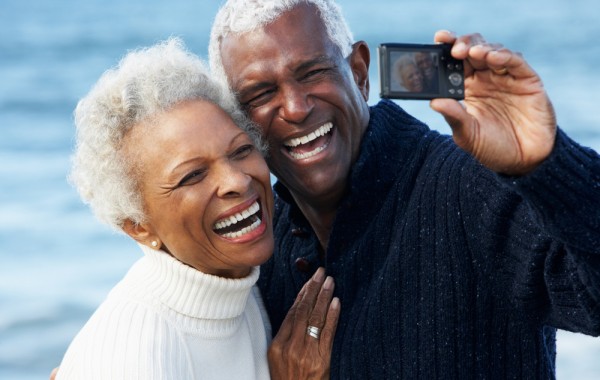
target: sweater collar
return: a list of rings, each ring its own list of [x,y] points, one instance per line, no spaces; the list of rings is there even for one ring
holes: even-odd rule
[[[137,286],[138,296],[161,304],[181,314],[200,319],[230,319],[240,316],[245,308],[251,290],[259,275],[259,268],[254,266],[249,276],[241,279],[230,279],[206,274],[184,264],[165,252],[155,250],[140,244],[144,257],[133,266],[128,275]]]

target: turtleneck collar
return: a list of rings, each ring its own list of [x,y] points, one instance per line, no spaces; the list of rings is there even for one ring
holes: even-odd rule
[[[249,276],[241,279],[231,279],[205,274],[179,261],[164,251],[157,251],[140,244],[144,257],[132,267],[126,278],[130,284],[135,284],[134,296],[149,300],[154,303],[159,303],[181,314],[198,319],[230,319],[240,316],[244,310],[251,290],[259,275],[259,267],[253,267]]]

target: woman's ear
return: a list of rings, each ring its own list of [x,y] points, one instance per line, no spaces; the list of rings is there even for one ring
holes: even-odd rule
[[[354,79],[365,101],[368,101],[370,84],[369,83],[369,77],[370,53],[368,45],[365,41],[358,41],[352,45],[352,52],[350,56],[350,66],[354,76]]]
[[[128,219],[122,225],[123,231],[128,235],[138,242],[156,250],[160,249],[162,245],[161,241],[157,235],[150,226],[144,223],[136,223]]]

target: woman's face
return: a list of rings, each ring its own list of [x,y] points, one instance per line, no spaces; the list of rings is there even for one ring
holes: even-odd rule
[[[416,65],[408,64],[401,69],[401,77],[404,85],[409,91],[414,92],[421,92],[423,89],[423,79],[422,75]]]
[[[144,233],[135,239],[149,245],[152,240],[158,240],[162,248],[180,261],[205,273],[231,278],[239,278],[248,275],[252,267],[263,263],[271,256],[273,248],[272,216],[273,202],[269,171],[263,158],[246,133],[236,126],[227,113],[213,103],[198,100],[181,103],[149,124],[136,125],[127,137],[125,149],[128,155],[139,163],[140,188],[148,222],[136,227]]]

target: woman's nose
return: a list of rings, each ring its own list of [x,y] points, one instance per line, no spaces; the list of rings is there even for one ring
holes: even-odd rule
[[[219,170],[218,179],[219,183],[218,196],[222,197],[233,196],[237,196],[245,193],[248,191],[252,178],[247,173],[237,166],[230,164],[226,164]]]

